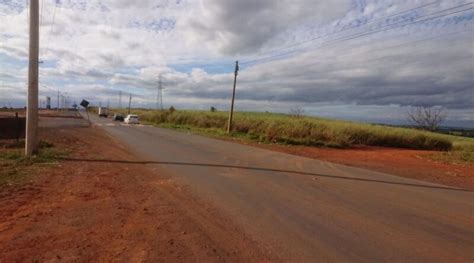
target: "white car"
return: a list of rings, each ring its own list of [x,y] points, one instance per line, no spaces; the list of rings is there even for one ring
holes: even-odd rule
[[[129,124],[139,124],[139,119],[137,115],[129,114],[129,116],[128,114],[124,120],[124,123]]]

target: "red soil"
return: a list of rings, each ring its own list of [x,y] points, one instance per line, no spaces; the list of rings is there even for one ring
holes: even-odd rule
[[[272,145],[251,143],[253,146],[286,153],[352,166],[359,167],[409,178],[412,178],[457,187],[474,190],[474,166],[466,164],[455,164],[431,160],[428,156],[437,153],[432,151],[425,151],[376,147],[361,147],[349,149],[342,149],[320,148],[301,146],[294,146]]]
[[[31,182],[18,186],[0,186],[0,262],[37,261],[78,261],[82,262],[97,261],[106,262],[115,261],[136,262],[140,261],[159,262],[211,262],[230,261],[234,262],[270,261],[266,251],[264,254],[257,244],[232,225],[231,221],[222,216],[212,208],[191,196],[186,189],[179,187],[170,179],[155,173],[145,166],[127,163],[98,163],[83,161],[62,161],[55,165],[40,166],[29,176]],[[73,149],[73,158],[102,158],[116,160],[135,160],[133,156],[97,129],[75,128],[42,130],[42,137],[57,147]]]

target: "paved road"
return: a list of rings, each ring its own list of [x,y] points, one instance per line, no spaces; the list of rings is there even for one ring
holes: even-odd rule
[[[128,126],[91,116],[93,122],[124,143],[133,151],[147,161],[150,167],[160,173],[166,173],[183,184],[189,186],[196,195],[212,203],[219,209],[231,217],[247,233],[287,261],[300,262],[344,261],[363,262],[474,262],[474,193],[467,191],[360,169],[284,154],[149,126]]]

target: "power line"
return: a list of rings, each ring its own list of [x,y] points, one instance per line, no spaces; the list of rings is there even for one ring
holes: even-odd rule
[[[355,54],[351,53],[351,54],[340,56],[336,56],[338,59],[346,57],[351,57],[368,53],[373,53],[379,51],[393,49],[404,46],[427,41],[450,35],[451,35],[472,31],[474,31],[474,29],[467,29],[469,30],[464,30],[452,32],[446,33],[448,34],[443,34],[427,38],[419,39],[414,41],[410,41],[399,44],[381,48],[375,49],[369,51],[361,52]],[[387,57],[381,57],[377,58],[374,58],[361,61],[358,61],[358,63],[365,62],[375,61],[380,60],[385,58]],[[311,63],[303,65],[303,67],[307,67],[312,66],[316,64],[318,64],[318,62],[311,62]],[[472,57],[468,57],[466,58],[470,58]],[[419,61],[422,62],[424,61]]]
[[[49,50],[50,42],[53,29],[55,23],[56,9],[57,11],[58,2],[57,0],[53,0],[55,1],[55,5],[53,13],[52,23],[50,29],[47,39],[45,51],[45,55]]]
[[[346,57],[355,55],[358,55],[370,52],[375,52],[388,49],[392,49],[400,47],[417,43],[427,41],[446,36],[451,35],[467,32],[472,31],[474,31],[474,27],[470,29],[457,31],[451,32],[444,34],[438,35],[431,37],[420,39],[403,43],[383,48],[376,49],[366,52],[354,54],[346,55],[342,57]]]
[[[26,18],[28,26],[28,31],[29,29],[29,0],[25,0],[25,6],[27,13],[26,11],[27,18]]]
[[[474,9],[473,7],[462,10],[451,12],[437,16],[415,21],[399,25],[397,25],[401,23],[406,21],[406,20],[393,23],[389,25],[383,26],[384,29],[378,28],[374,30],[366,32],[362,32],[355,34],[328,41],[323,43],[316,48],[320,48],[329,44],[335,44],[347,41],[381,32],[383,31],[387,31],[406,26],[435,19],[459,13],[467,11]],[[245,65],[250,64],[255,64],[258,62],[266,60],[265,62],[271,61],[275,58],[284,57],[284,56],[299,52],[305,49],[298,49],[283,53],[277,54],[270,56],[252,60],[240,63]],[[442,10],[426,15],[417,18],[418,19],[431,16],[440,13],[448,11],[469,5],[474,3],[474,2],[470,2],[470,3],[459,5],[458,6]]]
[[[473,6],[469,8],[449,13],[448,14],[444,14],[437,16],[415,21],[397,26],[391,27],[390,26],[398,24],[405,21],[402,21],[395,23],[391,25],[384,26],[375,30],[360,35],[356,35],[348,36],[333,40],[333,41],[337,41],[340,40],[345,41],[355,39],[364,36],[374,34],[380,32],[385,31],[383,28],[389,27],[390,30],[393,29],[402,27],[422,22],[424,22],[451,15],[467,11],[474,9]],[[473,4],[474,2],[470,2],[472,3],[461,5],[456,7],[450,8],[432,13],[424,16],[418,17],[421,18],[428,17],[433,15],[436,14],[448,11],[462,7],[468,5]]]
[[[44,2],[44,0],[41,0],[41,4],[40,17],[40,27],[42,26],[43,18]]]
[[[15,88],[22,89],[25,87],[23,86],[17,86],[7,85],[1,84],[0,87]]]
[[[322,46],[339,40],[346,41],[351,39],[344,39],[345,38],[355,36],[357,37],[351,38],[354,39],[363,36],[376,33],[393,29],[405,26],[438,18],[445,16],[451,15],[455,13],[464,12],[473,8],[470,8],[463,10],[446,14],[431,18],[423,20],[418,20],[407,24],[391,27],[391,26],[399,24],[407,21],[411,19],[407,19],[377,28],[374,30],[368,32],[370,33],[364,32],[360,32],[349,36],[345,36],[338,39],[332,40],[329,42],[323,43]],[[279,57],[302,51],[302,49],[298,49],[283,53],[270,56],[252,60],[243,62],[241,64],[252,64],[259,61],[271,58]],[[432,16],[432,15],[448,11],[469,5],[474,3],[474,2],[464,4],[460,5],[450,8],[438,11],[433,13],[418,17],[417,19]],[[381,28],[387,28],[385,27],[390,27],[385,30],[381,30]],[[312,39],[315,40],[321,38],[320,37]]]
[[[430,6],[437,3],[439,1],[435,1],[430,3],[419,6],[394,14],[383,17],[373,20],[371,20],[361,24],[348,27],[335,32],[333,32],[323,35],[319,36],[303,41],[289,45],[285,47],[280,48],[265,52],[264,54],[272,53],[278,51],[289,49],[298,46],[323,38],[341,33],[351,29],[358,28],[364,26],[383,20],[400,15],[406,13],[412,12],[412,11]]]
[[[356,25],[341,29],[341,30],[320,36],[307,40],[297,43],[291,44],[291,45],[265,52],[262,54],[269,54],[274,52],[288,49],[308,43],[318,39],[338,34],[345,31],[363,26],[387,19],[391,17],[395,17],[405,13],[411,12],[415,10],[427,7],[435,4],[439,2],[439,0],[425,4],[412,8],[393,14],[372,20],[366,22],[358,25]],[[227,67],[219,65],[207,65],[204,67],[212,68],[223,69],[227,70]],[[206,60],[209,58],[201,58],[196,61],[202,60]],[[166,58],[166,56],[160,51],[161,55]],[[247,61],[240,64],[245,64],[250,63]],[[189,61],[192,62],[197,60],[190,59]],[[287,54],[293,53],[292,51]]]

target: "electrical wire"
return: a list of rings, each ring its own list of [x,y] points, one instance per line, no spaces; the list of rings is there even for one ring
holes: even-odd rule
[[[50,29],[47,39],[45,51],[45,56],[49,50],[51,37],[55,22],[56,10],[57,10],[58,2],[57,0],[53,0],[55,1],[55,5],[53,13],[52,23]]]
[[[451,12],[437,16],[424,19],[418,20],[403,24],[399,24],[407,21],[401,21],[388,25],[381,27],[384,29],[378,28],[372,31],[364,32],[360,32],[360,33],[342,37],[337,39],[332,40],[322,43],[318,48],[331,44],[337,44],[343,42],[378,33],[383,32],[406,26],[439,18],[467,11],[474,9],[474,7],[470,7],[462,10]],[[287,52],[266,57],[256,59],[248,61],[241,62],[241,65],[255,64],[262,61],[268,62],[273,60],[276,58],[284,57],[284,56],[303,51],[303,49],[298,49]],[[424,16],[418,17],[418,19],[430,16],[462,7],[473,4],[474,2],[469,2],[471,3],[464,4],[454,7],[438,11]]]
[[[44,4],[44,0],[41,0],[41,4],[40,17],[40,29],[43,21],[43,14]]]
[[[274,52],[288,49],[308,43],[312,42],[316,40],[341,33],[351,29],[357,28],[371,24],[372,24],[379,21],[385,20],[389,18],[398,16],[402,14],[412,12],[416,10],[430,6],[435,4],[439,2],[440,1],[435,1],[430,3],[419,6],[394,14],[383,17],[373,20],[366,21],[365,23],[344,28],[338,31],[319,36],[303,41],[296,43],[280,48],[274,49],[270,51],[265,52],[262,54],[274,53]]]
[[[370,53],[372,54],[379,51],[388,50],[397,48],[418,43],[425,42],[430,40],[437,39],[448,36],[467,32],[471,32],[474,31],[474,28],[471,28],[471,29],[456,31],[438,35],[426,38],[414,40],[415,41],[410,41],[386,47],[375,49],[373,49],[369,51],[359,52],[355,54],[352,53],[347,55],[337,56],[335,58],[339,59],[347,57],[351,57],[365,54]],[[362,63],[380,60],[385,58],[387,57],[378,57],[380,58],[375,58],[359,61],[357,62]],[[303,67],[307,67],[315,65],[319,63],[320,62],[312,62],[308,64],[304,64]],[[470,57],[466,57],[468,58],[472,58],[472,56]]]

